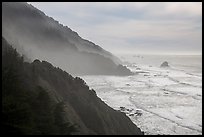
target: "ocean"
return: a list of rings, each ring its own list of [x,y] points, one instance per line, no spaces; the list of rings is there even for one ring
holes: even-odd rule
[[[183,135],[202,134],[202,56],[194,55],[189,56],[187,55],[120,55],[119,57],[122,61],[124,65],[128,67],[131,71],[137,74],[130,76],[99,76],[93,75],[81,76],[90,88],[94,89],[99,97],[107,104],[114,109],[123,112],[147,135],[155,135],[159,134],[172,135]],[[164,61],[168,61],[169,67],[159,67]]]

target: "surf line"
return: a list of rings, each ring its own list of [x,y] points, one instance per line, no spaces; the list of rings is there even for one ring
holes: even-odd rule
[[[136,103],[134,103],[134,102],[131,96],[130,95],[129,100],[133,105],[135,105],[136,108],[141,109],[152,114],[164,119],[173,123],[174,123],[179,126],[185,128],[196,131],[200,133],[201,133],[203,132],[199,130],[192,127],[183,125],[178,123],[177,122],[162,116],[156,113],[146,109],[143,107],[139,107],[141,106],[136,105]]]

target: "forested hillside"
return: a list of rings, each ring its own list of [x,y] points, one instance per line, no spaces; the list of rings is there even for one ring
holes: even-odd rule
[[[59,135],[68,134],[143,134],[131,121],[125,114],[114,110],[108,106],[98,97],[93,89],[90,89],[82,79],[78,77],[75,78],[66,72],[60,69],[55,67],[51,64],[49,62],[36,60],[31,63],[24,62],[23,57],[18,54],[6,41],[2,36],[2,93],[3,133],[10,134],[39,134],[43,135],[54,134],[61,134]]]

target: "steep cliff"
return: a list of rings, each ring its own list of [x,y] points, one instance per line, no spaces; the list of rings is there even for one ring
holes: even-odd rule
[[[53,65],[46,61],[42,61],[36,60],[31,63],[24,62],[22,57],[10,46],[2,36],[2,79],[3,119],[3,132],[9,134],[105,134],[116,135],[120,134],[139,135],[143,134],[139,128],[131,122],[131,121],[124,113],[114,110],[108,106],[98,97],[93,89],[90,89],[82,79],[78,77],[73,77],[65,71],[59,68],[54,67]]]
[[[110,53],[94,43],[89,41],[82,38],[75,32],[66,26],[64,26],[57,21],[52,18],[47,16],[41,11],[31,5],[26,3],[16,2],[2,2],[2,35],[9,43],[13,44],[19,53],[26,56],[28,61],[32,61],[37,58],[42,60],[46,60],[59,67],[67,71],[72,74],[77,75],[91,74],[114,75],[131,75],[130,70],[125,67],[121,68],[119,65],[121,63],[119,59]]]

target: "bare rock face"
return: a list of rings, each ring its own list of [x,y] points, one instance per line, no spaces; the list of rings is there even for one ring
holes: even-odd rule
[[[169,67],[169,65],[167,61],[165,61],[159,66],[162,67]]]

